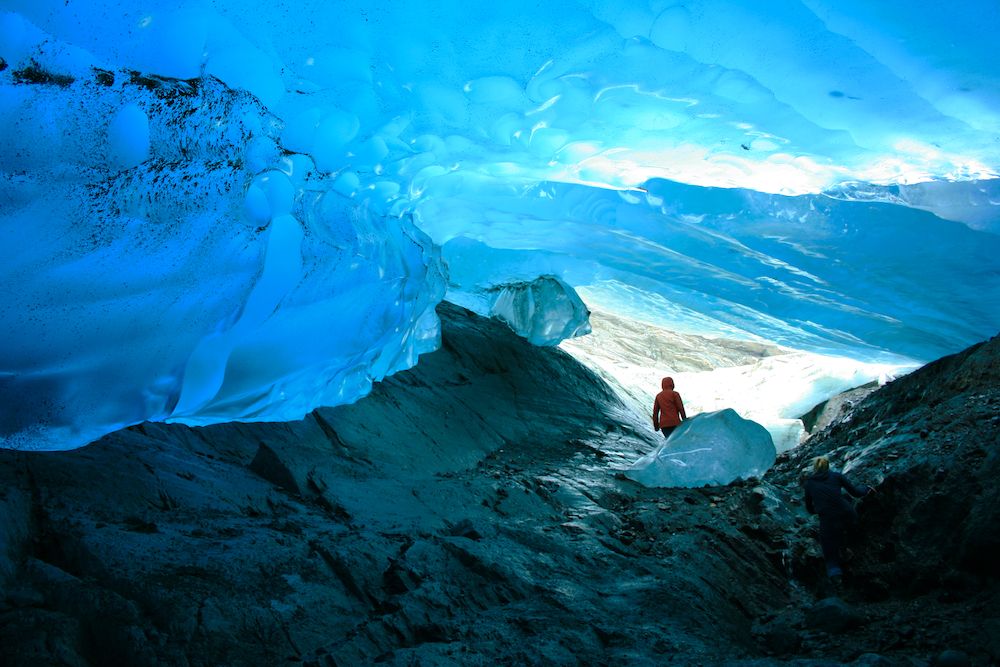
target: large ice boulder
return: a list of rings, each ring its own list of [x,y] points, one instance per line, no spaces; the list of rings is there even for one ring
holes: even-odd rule
[[[467,308],[479,314],[496,318],[508,325],[518,335],[539,346],[554,346],[566,339],[587,334],[591,331],[589,323],[589,310],[573,288],[555,276],[543,275],[531,281],[518,281],[491,286],[476,293],[453,291],[449,287],[448,300]]]
[[[732,408],[699,414],[683,422],[659,448],[641,458],[625,471],[626,476],[648,487],[699,487],[705,485],[724,485],[736,480],[760,475],[772,466],[776,457],[776,450],[769,431],[757,422],[741,418]]]

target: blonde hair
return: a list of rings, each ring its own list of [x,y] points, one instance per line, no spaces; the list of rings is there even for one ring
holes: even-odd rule
[[[830,466],[828,458],[824,456],[819,456],[814,459],[813,466],[813,471],[819,473],[828,471]]]

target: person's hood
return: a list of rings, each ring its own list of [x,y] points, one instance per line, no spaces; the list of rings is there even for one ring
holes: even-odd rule
[[[673,379],[670,377],[663,377],[661,384],[663,390],[673,390],[675,385]]]
[[[809,479],[820,480],[824,480],[830,476],[830,470],[824,470],[826,471],[812,473],[809,477]]]

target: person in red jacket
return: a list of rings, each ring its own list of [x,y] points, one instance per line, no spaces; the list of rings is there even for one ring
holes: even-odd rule
[[[674,429],[680,424],[682,420],[687,419],[686,414],[680,394],[674,390],[674,380],[670,377],[662,378],[662,391],[655,397],[653,408],[653,421],[654,429],[662,432],[665,438],[669,438]]]

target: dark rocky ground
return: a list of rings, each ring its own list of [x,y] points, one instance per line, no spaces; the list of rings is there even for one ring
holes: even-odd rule
[[[820,650],[842,657],[863,646],[884,655],[927,659],[944,650],[963,651],[974,665],[1000,664],[1000,483],[1000,336],[987,342],[931,364],[872,393],[820,433],[783,457],[767,476],[767,484],[793,489],[800,469],[808,465],[810,457],[825,454],[855,482],[874,486],[878,493],[859,502],[860,524],[854,535],[843,596],[862,622],[849,632],[815,635],[798,631],[799,651]],[[796,529],[787,534],[793,575],[808,591],[822,591],[821,570],[809,551],[815,522],[796,520]],[[802,609],[792,609],[771,621],[772,628],[800,627]]]
[[[686,665],[866,665],[995,664],[1000,658],[998,590],[998,442],[1000,438],[1000,339],[926,367],[831,417],[832,425],[780,460],[765,479],[704,489],[645,489],[616,473],[660,442],[641,416],[632,415],[600,381],[559,350],[533,348],[495,324],[444,306],[444,346],[413,370],[390,378],[357,405],[319,410],[298,423],[232,424],[206,428],[142,424],[70,453],[0,452],[0,664],[9,665]],[[814,524],[799,501],[799,471],[817,453],[826,453],[856,481],[879,489],[863,503],[843,591],[830,591],[823,580]]]

